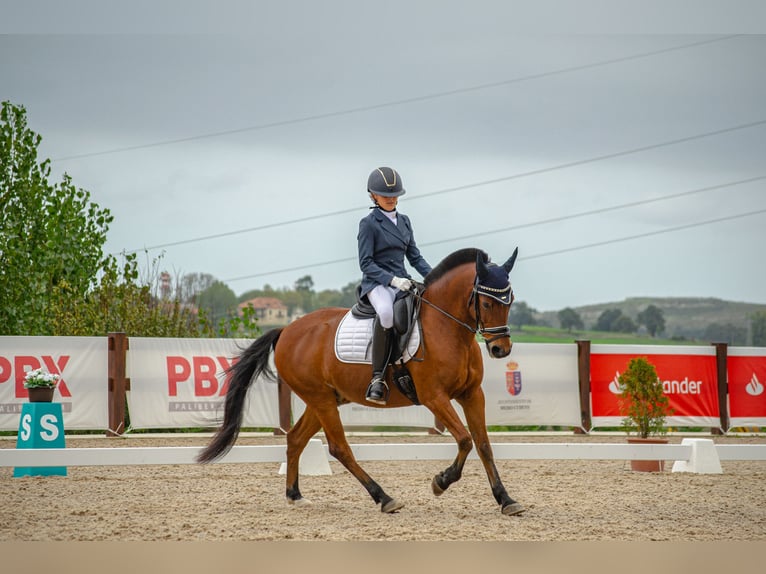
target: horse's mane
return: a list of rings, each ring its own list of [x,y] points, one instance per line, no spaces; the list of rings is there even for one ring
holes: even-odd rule
[[[468,263],[475,263],[477,258],[477,254],[481,254],[482,258],[485,263],[489,261],[489,257],[486,252],[476,248],[465,248],[454,252],[443,259],[424,279],[424,285],[427,287],[442,278],[447,272],[461,265]]]

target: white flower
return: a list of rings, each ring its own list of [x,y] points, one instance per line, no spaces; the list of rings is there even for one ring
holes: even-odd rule
[[[61,377],[57,374],[46,373],[42,368],[29,371],[25,374],[24,385],[25,388],[48,387],[55,387],[58,383]]]

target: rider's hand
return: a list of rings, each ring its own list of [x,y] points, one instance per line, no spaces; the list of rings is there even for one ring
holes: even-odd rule
[[[390,283],[390,285],[402,291],[407,291],[411,289],[412,283],[410,279],[405,278],[393,277]]]

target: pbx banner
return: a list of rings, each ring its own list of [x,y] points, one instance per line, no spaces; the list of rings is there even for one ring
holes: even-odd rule
[[[621,391],[618,379],[632,357],[643,356],[654,365],[663,384],[663,390],[668,397],[672,414],[666,418],[667,425],[692,426],[720,426],[715,348],[711,347],[592,345],[590,363],[591,371],[591,402],[593,426],[619,426],[623,418],[619,413],[619,395]]]
[[[2,337],[0,339],[0,430],[18,430],[20,414],[24,403],[28,401],[28,393],[23,384],[26,372],[40,368],[61,377],[54,395],[54,402],[61,403],[65,430],[86,429],[105,429],[108,425],[108,394],[107,385],[108,343],[105,337]]]
[[[218,427],[223,417],[223,403],[229,383],[224,371],[232,365],[234,357],[252,341],[242,339],[148,338],[131,337],[127,363],[128,376],[131,382],[127,398],[132,428]],[[260,379],[253,382],[249,390],[243,422],[244,427],[279,427],[278,387],[276,382]]]

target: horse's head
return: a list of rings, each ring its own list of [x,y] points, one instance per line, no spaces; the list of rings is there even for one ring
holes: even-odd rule
[[[477,330],[484,338],[489,354],[495,358],[501,358],[510,354],[512,347],[508,317],[514,296],[509,277],[510,272],[514,265],[518,254],[518,247],[502,266],[486,262],[483,252],[477,252],[476,265],[476,277],[472,294]]]

